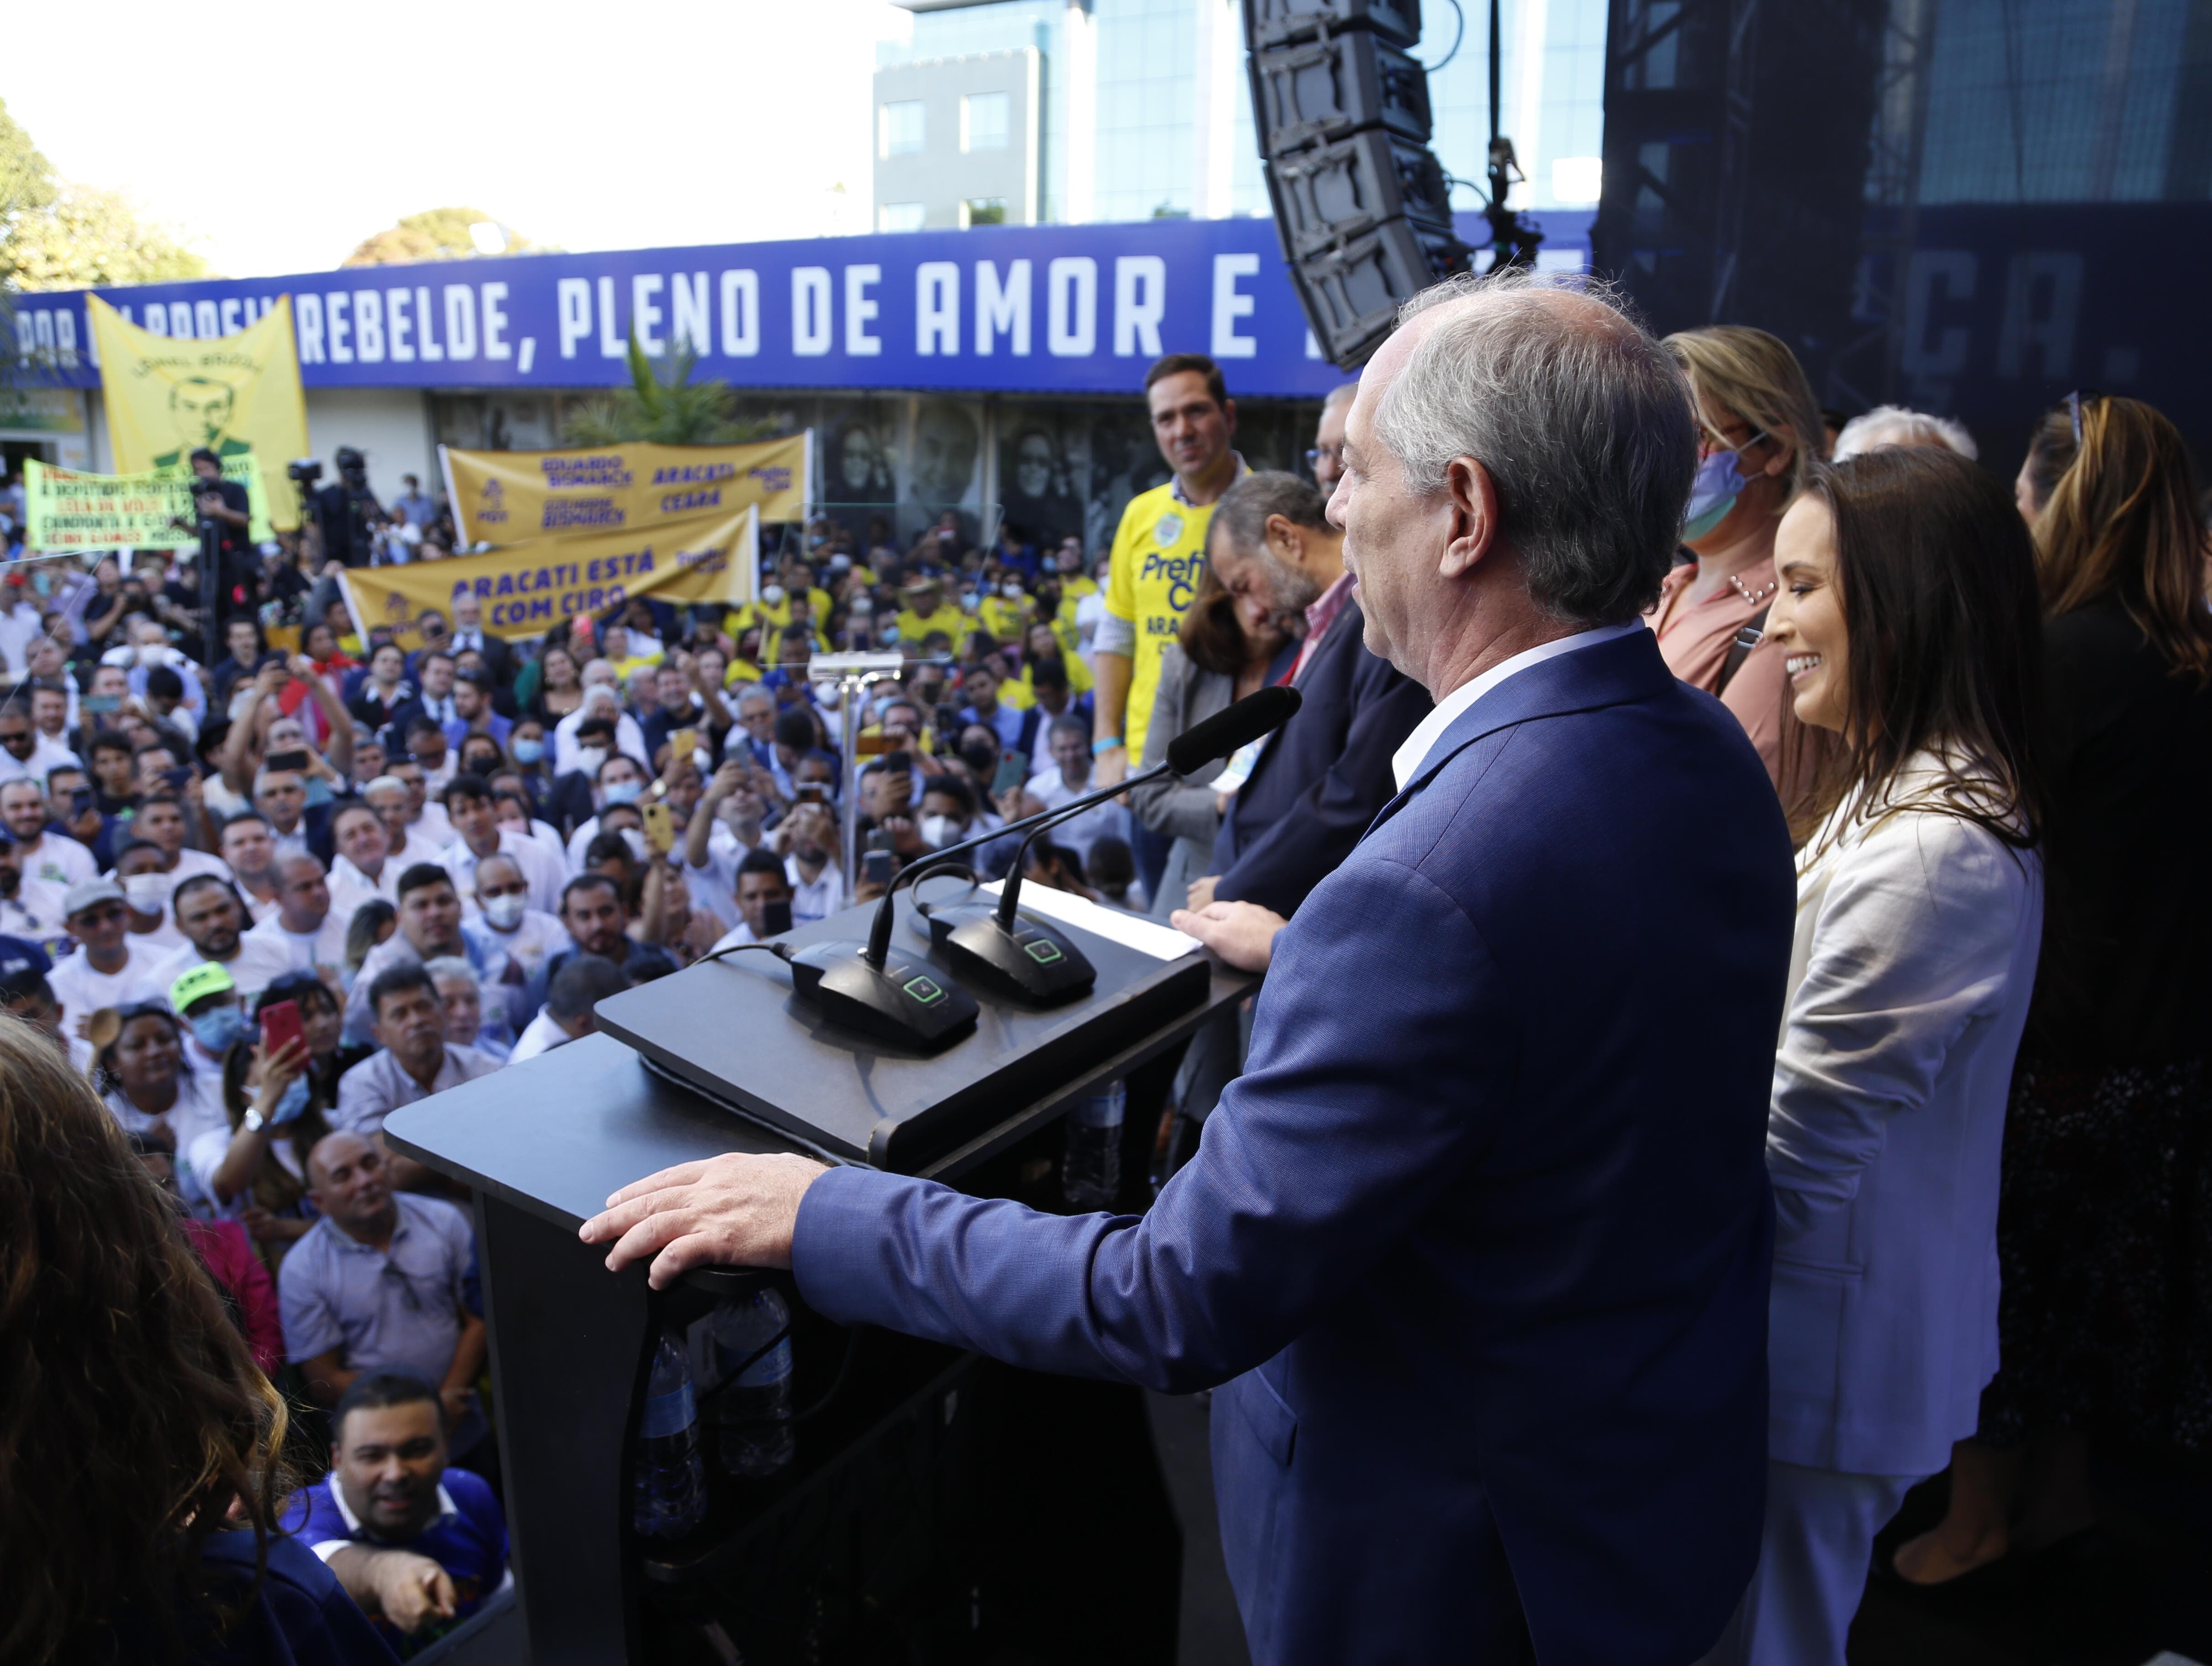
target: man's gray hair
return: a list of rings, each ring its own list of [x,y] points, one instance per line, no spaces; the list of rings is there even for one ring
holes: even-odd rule
[[[1237,480],[1216,503],[1208,530],[1209,538],[1225,537],[1233,549],[1243,554],[1265,553],[1265,531],[1267,520],[1279,514],[1295,525],[1318,531],[1329,531],[1325,513],[1327,500],[1314,485],[1295,475],[1280,471],[1255,471]]]
[[[1339,384],[1329,390],[1322,402],[1322,412],[1349,405],[1357,395],[1359,383],[1356,380]]]
[[[1688,384],[1679,367],[1606,287],[1578,276],[1564,283],[1517,270],[1495,276],[1453,277],[1423,292],[1401,308],[1400,325],[1434,307],[1479,298],[1435,324],[1376,404],[1374,435],[1403,465],[1410,489],[1425,496],[1442,489],[1452,459],[1468,456],[1483,465],[1498,494],[1503,542],[1518,558],[1532,599],[1553,618],[1591,626],[1624,622],[1650,609],[1672,562],[1697,461],[1696,428]]]
[[[465,982],[482,994],[481,979],[470,961],[459,956],[441,956],[424,963],[424,970],[434,983],[448,981]]]

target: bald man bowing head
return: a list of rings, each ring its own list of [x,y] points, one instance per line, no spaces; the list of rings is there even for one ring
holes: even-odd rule
[[[641,1180],[583,1230],[616,1266],[650,1257],[656,1284],[696,1263],[787,1265],[817,1310],[973,1348],[1023,1366],[1188,1390],[1212,1385],[1212,1456],[1224,1544],[1255,1661],[1445,1660],[1687,1663],[1714,1643],[1758,1554],[1765,1445],[1765,1347],[1771,1219],[1762,1145],[1795,904],[1789,837],[1759,757],[1719,703],[1673,679],[1643,623],[1674,550],[1697,453],[1688,392],[1659,346],[1603,296],[1514,275],[1444,283],[1413,301],[1358,384],[1328,518],[1344,530],[1368,643],[1437,702],[1394,758],[1398,794],[1287,927],[1252,903],[1217,903],[1178,922],[1237,963],[1267,965],[1245,1075],[1224,1092],[1198,1150],[1145,1217],[1050,1217],[915,1179],[786,1158],[725,1157]],[[1701,1023],[1686,1046],[1677,1022],[1680,991],[1696,990]]]

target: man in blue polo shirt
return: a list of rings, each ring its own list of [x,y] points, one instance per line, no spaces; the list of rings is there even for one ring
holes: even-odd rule
[[[331,1470],[321,1481],[294,1496],[283,1525],[323,1560],[403,1659],[456,1627],[507,1582],[507,1535],[501,1507],[486,1481],[470,1471],[449,1467],[439,1397],[428,1384],[411,1375],[393,1372],[367,1375],[353,1382],[332,1414]]]

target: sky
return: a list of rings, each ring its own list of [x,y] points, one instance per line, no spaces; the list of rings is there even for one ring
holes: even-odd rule
[[[392,0],[363,8],[236,0],[204,14],[133,0],[100,0],[92,6],[29,8],[9,22],[0,97],[64,178],[125,192],[152,216],[175,228],[225,277],[268,276],[332,269],[362,240],[405,215],[448,204],[478,208],[533,240],[580,251],[836,234],[871,229],[871,78],[878,39],[903,32],[908,16],[880,0],[631,0],[625,6],[493,5],[483,0]]]

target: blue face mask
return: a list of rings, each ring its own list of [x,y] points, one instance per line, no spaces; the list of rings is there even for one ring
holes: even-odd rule
[[[310,1091],[307,1079],[302,1076],[292,1083],[281,1097],[276,1110],[270,1120],[271,1126],[283,1125],[295,1120],[303,1113],[309,1103]]]
[[[1680,537],[1685,543],[1705,536],[1721,523],[1735,505],[1745,481],[1738,468],[1739,452],[1733,449],[1712,452],[1698,465]]]
[[[526,764],[532,764],[542,760],[544,753],[544,745],[541,739],[520,739],[514,741],[512,750],[517,762]]]
[[[633,781],[610,784],[604,788],[604,797],[608,805],[624,805],[635,803],[641,797],[641,787]]]
[[[217,1008],[190,1018],[188,1023],[198,1043],[210,1054],[224,1053],[238,1040],[245,1027],[245,1016],[241,1009],[234,1005]]]

